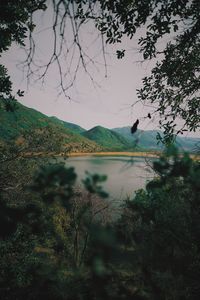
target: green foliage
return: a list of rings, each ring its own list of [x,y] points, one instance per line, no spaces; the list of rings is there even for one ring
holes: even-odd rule
[[[32,190],[41,193],[42,190],[42,198],[46,203],[51,202],[50,203],[56,200],[57,199],[61,201],[64,206],[69,207],[68,203],[64,203],[72,196],[72,187],[75,183],[76,179],[76,175],[74,171],[74,168],[68,168],[67,170],[63,164],[52,164],[54,165],[46,166],[42,167],[40,171],[38,173],[36,177],[32,186]]]
[[[108,194],[104,191],[103,190],[101,185],[98,185],[107,180],[107,176],[103,175],[95,174],[93,175],[88,172],[86,172],[87,176],[86,179],[83,180],[83,183],[85,187],[89,192],[93,194],[94,193],[98,195],[103,198],[107,198],[108,196]]]
[[[29,1],[19,0],[21,1],[2,0],[0,4],[0,34],[1,38],[0,45],[0,57],[3,52],[8,50],[13,42],[17,43],[21,46],[25,46],[25,40],[29,32],[32,32],[35,26],[33,22],[32,15],[34,11],[45,10],[46,8],[45,0],[39,0]],[[16,101],[15,96],[12,95],[12,83],[9,76],[7,74],[7,69],[2,65],[0,65],[0,110],[2,103],[8,112],[13,112],[16,108]],[[17,95],[22,98],[23,92],[18,89]]]
[[[106,44],[118,44],[122,42],[124,36],[132,39],[138,32],[141,27],[145,29],[144,34],[139,32],[138,44],[144,60],[158,59],[151,72],[151,75],[143,79],[143,87],[138,90],[138,97],[142,101],[158,105],[157,111],[161,118],[160,124],[164,129],[164,135],[169,139],[176,133],[181,133],[185,130],[195,131],[199,126],[199,106],[199,70],[200,62],[199,58],[200,32],[200,8],[198,0],[169,1],[155,0],[149,0],[133,1],[121,0],[117,1],[109,0],[104,1],[94,0],[92,7],[85,1],[79,1],[77,8],[74,12],[74,18],[83,23],[90,19],[94,20],[96,27],[105,38]],[[116,55],[120,60],[124,57],[126,49],[121,50],[117,49]],[[183,127],[177,126],[176,121],[180,117],[183,122]]]
[[[0,109],[0,117],[1,121],[0,128],[0,142],[2,141],[5,143],[16,143],[21,144],[21,152],[23,152],[22,150],[24,147],[24,152],[37,152],[45,152],[49,153],[53,152],[57,153],[74,152],[80,151],[78,152],[92,152],[100,150],[100,146],[93,142],[83,137],[75,131],[71,129],[67,122],[64,122],[56,118],[50,118],[39,112],[33,109],[28,108],[19,103],[17,105],[18,109],[12,113],[8,113],[4,108]]]
[[[200,183],[199,179],[200,165],[191,160],[186,153],[181,157],[179,156],[176,149],[170,148],[154,165],[155,171],[160,174],[159,178],[148,183],[146,191],[142,190],[138,191],[134,199],[127,201],[125,210],[119,223],[119,234],[129,247],[133,248],[133,253],[131,262],[138,271],[138,275],[141,279],[139,286],[140,293],[145,292],[146,296],[140,299],[198,299],[200,292],[198,284],[200,253],[199,245],[200,211],[199,207],[200,193]]]
[[[200,222],[200,210],[199,206],[200,192],[199,186],[200,170],[199,163],[192,161],[187,154],[180,156],[176,148],[172,147],[165,151],[160,159],[154,163],[154,167],[159,177],[148,183],[146,190],[139,190],[133,200],[126,201],[120,218],[115,222],[111,222],[108,214],[106,221],[102,213],[108,209],[108,203],[106,199],[94,198],[98,196],[104,197],[108,196],[100,185],[106,180],[106,176],[88,174],[83,182],[87,192],[75,190],[76,175],[73,168],[67,168],[62,164],[52,164],[40,166],[33,179],[32,172],[37,169],[38,161],[22,158],[16,158],[11,155],[1,165],[1,194],[0,209],[1,213],[0,244],[0,297],[7,300],[36,299],[69,300],[104,299],[153,299],[174,299],[189,300],[198,299],[200,294],[199,286],[200,254],[199,242]],[[2,176],[6,168],[8,177]]]
[[[159,59],[150,76],[143,79],[143,87],[138,92],[138,96],[140,100],[158,104],[158,111],[162,119],[160,124],[164,127],[164,135],[169,138],[176,132],[182,132],[182,129],[176,130],[176,120],[179,116],[184,122],[184,126],[191,131],[195,131],[199,126],[199,106],[199,98],[198,94],[199,88],[199,55],[200,33],[199,29],[200,20],[199,15],[200,9],[199,2],[195,0],[173,1],[150,0],[134,1],[100,1],[102,13],[97,20],[97,27],[106,38],[106,43],[117,43],[121,42],[124,35],[132,38],[139,28],[145,25],[146,32],[138,41],[144,60],[149,60],[153,58]],[[169,41],[164,46],[160,46],[160,42],[165,36],[169,37]],[[118,58],[121,58],[121,52],[117,51]],[[163,54],[160,60],[159,54]]]
[[[18,1],[6,1],[2,0],[0,6],[0,25],[1,23],[0,30],[1,39],[0,50],[0,54],[4,51],[8,50],[12,42],[15,42],[24,47],[24,40],[27,36],[28,31],[34,29],[35,25],[32,20],[32,15],[34,11],[40,10],[45,10],[46,8],[45,1],[43,0],[26,1],[22,0]]]
[[[141,26],[145,27],[145,32],[144,36],[139,37],[138,42],[145,61],[154,58],[158,60],[155,67],[151,70],[151,75],[143,79],[143,86],[138,92],[138,96],[141,101],[147,101],[152,104],[158,104],[157,111],[161,118],[160,124],[164,129],[164,136],[170,139],[174,133],[183,133],[183,130],[195,131],[199,126],[199,66],[200,23],[199,14],[200,7],[198,0],[184,0],[180,2],[175,0],[170,1],[152,0],[131,1],[124,0],[116,1],[108,0],[104,1],[98,0],[94,0],[92,5],[86,1],[53,1],[53,8],[58,17],[60,12],[62,21],[66,17],[72,18],[69,7],[73,7],[73,17],[81,26],[89,20],[94,22],[96,27],[106,39],[106,43],[111,44],[120,43],[125,35],[131,39],[135,35]],[[3,1],[0,5],[0,32],[1,36],[0,53],[7,50],[14,41],[24,47],[26,38],[29,33],[29,40],[36,25],[33,21],[32,15],[39,10],[45,10],[49,4],[44,0],[27,1],[21,0],[19,1]],[[2,99],[6,100],[6,108],[11,112],[14,108],[9,104],[9,100],[15,100],[11,93],[11,82],[6,69],[1,65],[1,82],[5,82],[4,88],[0,90]],[[74,40],[79,49],[81,50],[81,45],[77,36],[79,32],[78,25],[75,33]],[[116,54],[120,60],[124,57],[126,49],[117,50]],[[176,123],[177,118],[183,119],[183,127],[179,129]],[[162,46],[160,42],[165,36],[170,40]],[[60,29],[61,42],[62,44],[64,34],[63,29]],[[31,64],[33,57],[31,48],[29,59]],[[21,96],[23,92],[19,91],[18,95]],[[60,54],[55,53],[58,59]],[[57,22],[51,27],[58,25]]]
[[[158,146],[156,139],[156,131],[143,131],[139,130],[133,135],[131,134],[130,127],[116,128],[112,130],[99,126],[87,131],[75,124],[62,121],[54,117],[50,118],[39,112],[33,109],[26,107],[19,103],[17,103],[17,109],[13,113],[9,113],[4,109],[0,109],[0,117],[1,121],[0,126],[0,143],[16,143],[20,145],[21,152],[36,153],[55,153],[82,152],[113,151],[124,151],[157,150],[161,150],[163,147],[159,144]],[[191,138],[177,137],[175,144],[182,150],[193,151],[198,143],[199,139]],[[162,139],[164,135],[160,132]]]
[[[1,144],[0,189],[0,298],[7,300],[33,300],[37,299],[62,300],[109,299],[188,300],[199,299],[200,295],[199,283],[200,265],[200,163],[192,161],[187,154],[180,156],[175,148],[169,148],[153,166],[159,177],[148,183],[146,190],[138,191],[134,199],[127,201],[120,219],[113,226],[102,224],[102,219],[97,217],[107,206],[102,198],[100,209],[91,197],[96,194],[102,197],[107,196],[100,184],[106,180],[105,176],[87,174],[84,184],[88,192],[85,198],[74,190],[76,175],[72,167],[68,169],[60,164],[41,167],[33,179],[32,175],[39,163],[19,156],[27,142],[35,150],[41,142],[43,137],[39,136],[34,142],[27,138],[25,144],[18,140],[16,145],[5,145],[6,136],[17,138],[19,128],[24,136],[27,129],[34,129],[34,115],[41,128],[45,130],[47,139],[50,133],[55,140],[58,131],[63,133],[62,137],[68,139],[71,133],[65,134],[59,122],[55,121],[52,129],[47,128],[52,123],[43,118],[42,114],[23,113],[23,109],[15,111],[15,98],[12,94],[12,83],[5,67],[0,65],[0,99],[5,108],[1,115],[1,124],[3,124],[5,114],[13,125],[0,132],[4,140]],[[147,24],[146,35],[139,40],[144,59],[152,59],[162,53],[162,61],[156,64],[150,77],[144,78],[143,87],[138,93],[140,99],[152,103],[158,103],[158,111],[164,119],[162,123],[167,143],[171,140],[176,129],[176,118],[181,117],[189,130],[196,130],[199,125],[199,7],[199,0],[169,1],[154,0],[130,1],[125,0],[115,1],[108,0],[104,1],[96,0],[88,5],[87,1],[76,1],[75,20],[85,21],[92,19],[109,44],[121,42],[124,34],[131,38],[143,24]],[[46,10],[46,1],[3,1],[0,5],[0,54],[7,50],[13,41],[23,46],[26,36],[32,32],[35,26],[32,20],[32,14],[39,9]],[[106,148],[111,146],[110,140],[114,139],[116,148],[121,149],[124,139],[110,132],[97,128],[104,140]],[[171,33],[175,36],[162,50],[158,46],[161,39]],[[117,56],[120,60],[126,54],[125,49],[117,51]],[[17,121],[20,114],[26,121],[19,126]],[[73,135],[73,142],[81,139],[81,135]],[[55,150],[54,145],[49,143],[48,151]],[[58,6],[54,0],[55,8],[67,1],[59,1]],[[23,96],[23,92],[17,91],[18,96]]]
[[[2,102],[5,108],[7,110],[5,111],[12,112],[15,110],[16,110],[16,102],[15,98],[11,95],[12,88],[12,84],[10,80],[10,76],[8,76],[7,71],[7,69],[2,65],[0,65],[0,110],[2,104],[1,104]]]
[[[82,192],[75,191],[74,186],[76,175],[73,168],[65,168],[63,164],[44,165],[45,161],[29,159],[13,156],[12,153],[2,160],[0,171],[1,192],[0,207],[0,258],[0,298],[8,300],[15,299],[19,300],[26,299],[67,299],[78,299],[85,288],[88,292],[88,274],[85,270],[85,261],[88,256],[91,225],[96,222],[101,224],[101,213],[107,206],[102,200],[94,199],[92,195],[88,193],[84,196]],[[103,194],[103,190],[97,183],[104,180],[103,176],[98,178],[94,176],[94,189]],[[32,174],[38,167],[39,162],[43,164],[35,174],[34,179]],[[81,291],[77,290],[75,282],[80,282]]]
[[[7,72],[6,68],[2,65],[0,65],[0,89],[1,93],[4,93],[7,94],[8,96],[11,91],[11,85],[10,78],[7,74]]]

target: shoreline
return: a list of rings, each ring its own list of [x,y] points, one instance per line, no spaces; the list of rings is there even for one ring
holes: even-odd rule
[[[114,152],[74,152],[68,153],[42,152],[34,152],[36,153],[31,152],[23,153],[21,156],[28,158],[35,157],[58,157],[62,158],[79,157],[97,156],[102,157],[110,156],[114,156],[134,157],[155,158],[159,158],[162,153],[163,152],[127,152],[118,152],[112,151]],[[189,153],[190,158],[194,160],[200,160],[200,155],[190,154]],[[179,155],[182,156],[182,154]]]
[[[74,157],[93,156],[103,156],[101,157],[108,156],[119,156],[132,157],[136,157],[153,158],[159,158],[162,153],[163,152],[94,152],[88,153],[90,152],[85,153],[79,152],[71,153],[67,154],[67,157]],[[200,155],[193,154],[189,154],[189,155],[192,160],[199,161],[200,159]],[[180,156],[183,156],[183,154],[180,154]],[[61,155],[62,157],[62,154]]]
[[[160,153],[142,152],[84,152],[86,153],[78,152],[73,152],[75,153],[70,153],[66,155],[69,157],[74,157],[91,156],[128,156],[141,157],[145,157],[158,158],[160,154]]]

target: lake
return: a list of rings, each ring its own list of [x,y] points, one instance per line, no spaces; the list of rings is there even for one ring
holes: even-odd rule
[[[104,188],[104,190],[108,192],[110,196],[110,198],[120,202],[128,196],[132,197],[135,191],[141,188],[145,188],[146,183],[154,177],[154,173],[152,169],[148,164],[151,164],[153,159],[149,158],[147,162],[144,157],[111,156],[83,156],[79,157],[69,157],[66,161],[66,166],[73,166],[78,174],[78,184],[81,184],[81,180],[86,176],[85,172],[87,171],[94,175],[96,173],[101,175],[105,174],[108,177],[106,182],[102,184]]]

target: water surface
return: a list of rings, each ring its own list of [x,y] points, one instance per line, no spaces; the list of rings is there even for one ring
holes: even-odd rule
[[[108,176],[107,181],[103,184],[104,190],[108,192],[111,198],[121,201],[128,196],[133,197],[135,191],[141,188],[145,188],[146,183],[154,177],[154,173],[149,165],[153,160],[148,158],[148,164],[144,157],[110,156],[82,156],[80,157],[71,157],[66,160],[66,165],[75,167],[76,172],[78,175],[78,183],[80,184],[82,179],[86,177],[85,171],[89,171],[92,175],[96,173],[102,175],[104,174]]]

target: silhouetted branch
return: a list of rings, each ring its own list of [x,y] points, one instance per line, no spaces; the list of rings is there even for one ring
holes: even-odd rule
[[[44,64],[38,60],[38,50],[36,46],[36,35],[35,37],[30,29],[28,38],[29,42],[29,49],[25,49],[27,57],[23,63],[23,70],[26,71],[28,83],[32,79],[37,82],[41,81],[43,85],[51,67],[55,65],[57,68],[59,76],[59,83],[58,88],[60,89],[59,96],[62,92],[69,100],[70,98],[69,91],[74,85],[77,79],[79,71],[83,70],[95,88],[101,86],[95,80],[90,67],[97,68],[98,63],[95,59],[96,55],[92,56],[89,55],[83,39],[81,39],[80,35],[82,31],[82,27],[86,27],[87,23],[92,19],[97,17],[95,14],[97,10],[96,5],[96,1],[77,4],[75,1],[51,0],[50,4],[48,9],[53,9],[52,26],[48,26],[45,30],[49,30],[53,35],[53,40],[49,39],[49,46],[47,50],[51,50],[49,58],[45,57],[48,61]],[[102,44],[100,53],[102,56],[103,62],[105,69],[105,76],[107,76],[107,67],[105,51],[105,44],[102,33],[101,35],[96,30],[95,40]],[[33,16],[31,13],[30,20],[31,25],[33,22]],[[38,33],[42,33],[41,29]]]

